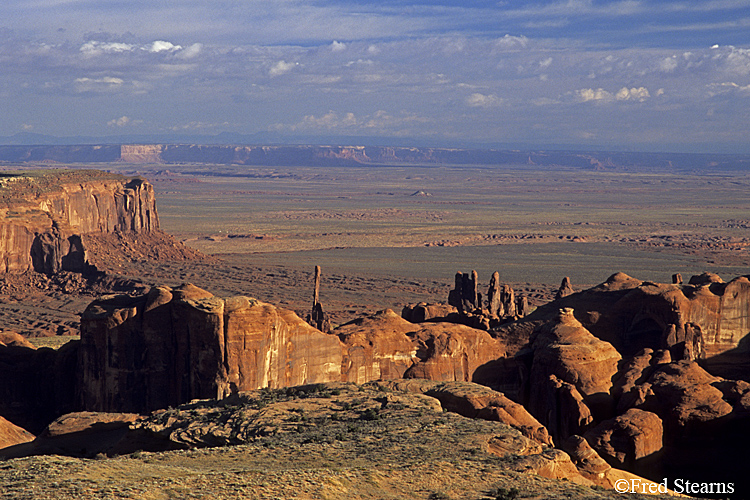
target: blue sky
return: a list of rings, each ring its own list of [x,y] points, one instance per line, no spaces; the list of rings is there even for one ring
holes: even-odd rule
[[[398,1],[201,1],[5,0],[0,7],[0,137],[26,132],[60,136],[187,133],[200,134],[272,132],[289,136],[406,138],[450,145],[465,143],[547,145],[646,150],[750,152],[750,1],[540,1],[416,2]]]

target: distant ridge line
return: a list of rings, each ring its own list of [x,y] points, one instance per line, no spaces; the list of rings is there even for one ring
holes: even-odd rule
[[[589,152],[573,151],[518,150],[368,146],[273,145],[162,144],[101,144],[97,145],[0,145],[0,163],[90,164],[120,162],[138,164],[208,164],[262,166],[312,166],[397,164],[402,165],[502,165],[574,168],[606,171],[611,170],[665,171],[750,170],[750,155],[687,153]]]

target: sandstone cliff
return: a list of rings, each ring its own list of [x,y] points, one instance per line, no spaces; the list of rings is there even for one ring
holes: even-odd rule
[[[139,178],[129,179],[116,175],[93,171],[60,171],[22,175],[7,175],[0,179],[0,272],[20,272],[31,270],[51,274],[61,270],[80,272],[85,270],[88,264],[81,235],[97,233],[150,233],[157,230],[159,225],[153,188],[147,181]]]
[[[493,334],[501,338],[528,338],[535,327],[554,318],[561,308],[572,308],[577,320],[595,336],[610,343],[624,355],[633,355],[643,348],[669,349],[673,359],[705,359],[737,347],[742,339],[750,333],[750,279],[744,275],[724,283],[719,276],[709,273],[692,277],[688,283],[663,284],[639,280],[618,272],[603,283],[587,290],[565,296],[539,308],[519,322],[498,327]]]
[[[324,333],[308,324],[292,312],[246,297],[219,298],[193,285],[184,285],[176,288],[154,287],[147,294],[138,296],[114,296],[95,301],[85,311],[81,320],[81,339],[78,361],[78,408],[93,411],[146,411],[182,403],[197,398],[221,398],[237,392],[267,387],[274,388],[341,380],[363,383],[368,381],[412,377],[446,381],[472,381],[488,375],[486,367],[505,353],[503,346],[486,332],[450,323],[413,324],[387,310],[340,327],[331,334]]]
[[[177,288],[155,287],[146,296],[118,296],[93,302],[82,315],[79,360],[78,404],[82,409],[97,411],[141,411],[166,407],[198,398],[221,398],[233,392],[269,387],[282,387],[339,380],[342,354],[338,337],[325,334],[307,324],[293,313],[246,297],[222,299],[189,284]]]

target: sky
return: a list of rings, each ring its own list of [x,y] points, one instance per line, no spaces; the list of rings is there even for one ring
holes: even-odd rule
[[[584,148],[655,151],[750,152],[750,0],[494,1],[300,0],[174,0],[167,2],[136,0],[4,0],[0,7],[0,137],[29,132],[63,137],[76,136],[275,133],[282,137],[371,137],[456,146],[468,143],[528,147],[556,145]]]

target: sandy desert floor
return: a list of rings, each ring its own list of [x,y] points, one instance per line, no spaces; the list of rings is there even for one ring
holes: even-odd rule
[[[110,273],[150,284],[176,285],[188,281],[220,295],[245,294],[301,312],[308,310],[312,297],[312,272],[315,264],[324,268],[320,299],[336,324],[387,307],[397,310],[409,303],[445,301],[455,273],[477,269],[482,289],[494,271],[536,305],[549,300],[565,275],[577,289],[600,283],[619,270],[641,279],[668,283],[675,272],[686,278],[704,271],[716,272],[727,280],[747,272],[750,262],[750,180],[739,172],[601,171],[527,165],[488,167],[404,166],[316,167],[260,167],[192,165],[105,164],[98,167],[127,175],[142,175],[154,184],[162,229],[187,245],[213,257],[200,262],[173,261],[157,262],[136,258],[107,262],[102,267]],[[37,281],[33,287],[5,285],[0,292],[0,327],[31,335],[75,334],[78,315],[95,294],[75,292],[81,287]]]

